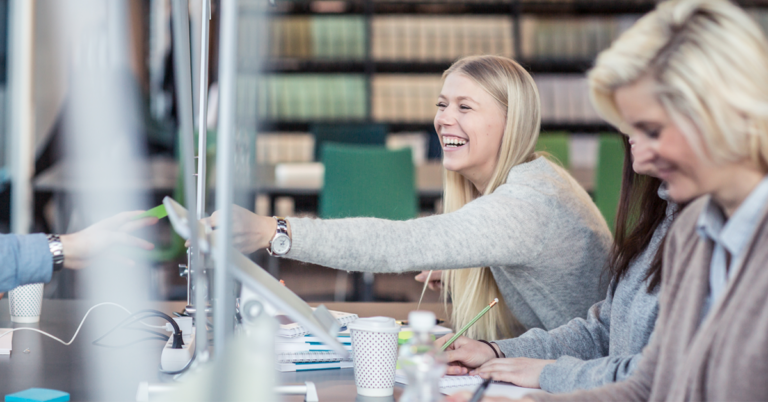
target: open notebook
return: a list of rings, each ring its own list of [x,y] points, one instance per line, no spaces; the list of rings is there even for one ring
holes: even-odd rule
[[[482,383],[483,379],[479,376],[461,375],[463,376],[445,376],[440,379],[440,386],[441,390],[444,388],[460,387],[465,386],[476,386]],[[396,369],[395,382],[403,384],[407,384],[407,374],[401,369]]]
[[[483,381],[482,377],[476,376],[463,375],[461,376],[445,376],[440,379],[440,392],[444,394],[449,395],[459,391],[467,390],[473,393]],[[486,392],[486,396],[503,396],[514,399],[519,398],[529,393],[538,391],[542,391],[538,389],[525,388],[506,383],[498,382],[493,382]],[[395,382],[403,384],[407,384],[407,376],[403,370],[397,369],[395,377]]]

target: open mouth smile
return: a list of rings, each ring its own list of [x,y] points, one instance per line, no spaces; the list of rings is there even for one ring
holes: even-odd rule
[[[461,148],[469,142],[467,139],[454,136],[450,136],[442,135],[443,143],[443,147],[446,149],[454,149]]]

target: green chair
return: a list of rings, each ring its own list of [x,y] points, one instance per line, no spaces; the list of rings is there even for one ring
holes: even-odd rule
[[[395,220],[406,220],[417,216],[417,199],[415,179],[415,170],[412,159],[411,149],[389,150],[379,146],[325,144],[322,149],[322,161],[325,167],[324,182],[319,201],[319,214],[321,218],[372,217]],[[362,275],[362,280],[357,275],[355,288],[359,301],[373,301],[373,274]],[[338,272],[335,300],[343,301],[346,291],[347,271]]]
[[[536,144],[536,151],[543,151],[549,153],[549,159],[560,164],[567,170],[570,166],[570,151],[569,134],[565,132],[549,132],[547,133],[541,133]]]
[[[618,134],[610,133],[602,133],[599,138],[599,142],[598,157],[595,176],[594,193],[594,200],[598,208],[603,215],[610,229],[613,231],[615,223],[615,218],[619,201],[622,181],[624,157],[625,150],[622,140]]]
[[[362,144],[383,146],[386,141],[386,137],[389,131],[388,125],[379,123],[317,123],[310,126],[310,132],[315,136],[315,160],[321,160],[321,151],[324,144],[329,143]]]

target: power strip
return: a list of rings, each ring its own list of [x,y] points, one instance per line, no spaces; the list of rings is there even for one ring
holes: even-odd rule
[[[186,368],[194,356],[195,348],[195,330],[192,317],[174,317],[182,332],[182,337],[184,344],[182,348],[176,349],[172,348],[173,342],[172,335],[167,342],[161,354],[160,364],[163,371],[168,372],[178,372]],[[166,326],[166,330],[172,333],[173,329],[169,322]]]

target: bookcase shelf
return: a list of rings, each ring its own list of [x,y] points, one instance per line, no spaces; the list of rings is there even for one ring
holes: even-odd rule
[[[271,60],[265,63],[261,72],[270,73],[366,73],[368,65],[365,61],[280,59],[282,60]],[[369,72],[389,74],[441,74],[451,65],[451,61],[431,61],[427,62],[415,61],[373,61]],[[532,73],[551,73],[574,74],[586,72],[593,64],[592,60],[518,60],[518,62]]]
[[[246,124],[261,131],[278,132],[307,132],[312,122],[388,122],[391,132],[432,131],[432,99],[440,87],[440,76],[460,55],[477,53],[506,55],[514,58],[535,77],[542,102],[542,131],[565,131],[575,133],[616,132],[609,124],[602,123],[588,101],[588,85],[583,74],[594,65],[594,57],[642,14],[652,10],[656,2],[651,0],[382,0],[300,1],[278,0],[274,8],[264,2],[246,10],[244,18],[255,11],[261,16],[266,9],[268,23],[245,28],[240,34],[258,38],[270,38],[270,42],[240,52],[241,91]],[[768,0],[736,0],[742,7],[768,8]],[[257,89],[261,84],[266,87],[265,92]],[[768,26],[768,12],[763,18]]]
[[[542,122],[541,132],[558,131],[566,131],[574,133],[589,133],[616,132],[615,128],[605,123],[552,123]],[[289,121],[262,121],[259,125],[259,131],[266,132],[309,132],[310,126],[313,122]],[[432,122],[417,123],[405,122],[385,122],[389,127],[391,132],[411,132],[424,131],[431,132],[434,130]],[[339,123],[360,123],[364,120],[317,120],[318,123],[338,122]]]

